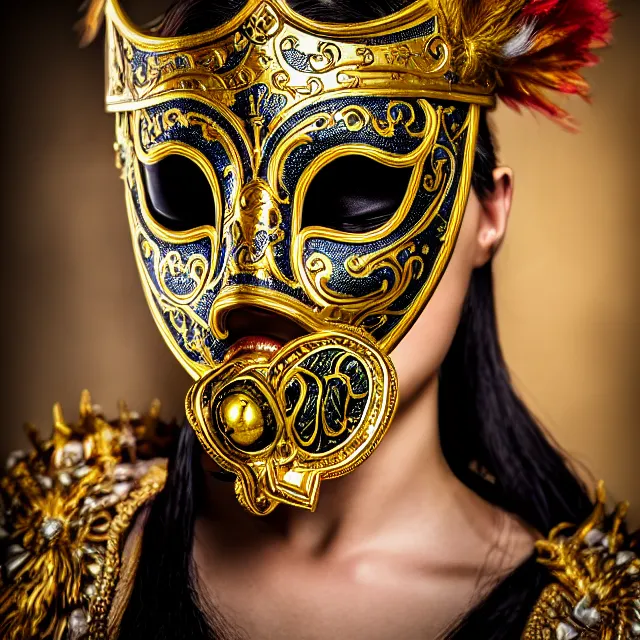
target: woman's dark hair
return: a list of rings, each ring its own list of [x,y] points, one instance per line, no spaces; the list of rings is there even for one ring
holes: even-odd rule
[[[441,444],[448,464],[459,479],[484,498],[516,516],[545,536],[559,522],[581,522],[590,512],[593,505],[585,489],[514,390],[499,343],[493,292],[492,262],[474,271],[457,332],[440,371],[439,403]],[[156,498],[146,523],[142,550],[132,595],[120,626],[120,640],[137,640],[142,637],[157,640],[230,638],[231,634],[214,612],[203,613],[203,603],[199,602],[192,550],[197,503],[202,484],[199,460],[200,448],[191,428],[183,428],[170,464],[166,487]],[[515,582],[498,587],[494,595],[464,620],[450,638],[518,638],[543,581],[532,560],[511,575]],[[228,0],[225,4],[209,0],[179,0],[167,13],[158,30],[161,35],[183,35],[213,27],[228,20],[243,4],[237,0]],[[400,8],[403,0],[379,0],[375,2],[354,0],[288,0],[293,9],[308,17],[328,21],[361,21],[382,16]],[[493,171],[498,163],[486,113],[482,111],[471,186],[481,200],[494,190]]]

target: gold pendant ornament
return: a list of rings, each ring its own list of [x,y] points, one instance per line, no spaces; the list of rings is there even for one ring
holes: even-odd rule
[[[426,306],[452,254],[469,194],[480,110],[494,105],[497,97],[538,108],[560,119],[564,113],[545,100],[541,86],[585,94],[587,85],[578,73],[591,46],[606,42],[610,17],[603,2],[598,18],[570,34],[540,2],[487,0],[472,8],[457,0],[418,0],[383,18],[352,24],[320,23],[298,14],[283,0],[250,0],[226,24],[191,35],[161,36],[162,19],[149,29],[136,28],[115,0],[95,0],[88,14],[85,36],[92,37],[105,4],[108,78],[105,106],[116,115],[116,163],[122,169],[133,247],[145,294],[157,325],[172,352],[196,381],[186,400],[187,415],[205,450],[226,470],[235,474],[237,499],[253,514],[267,514],[279,503],[314,509],[321,480],[348,473],[371,454],[389,425],[398,397],[395,376],[388,355]],[[309,223],[304,206],[317,175],[334,160],[363,158],[407,175],[405,196],[389,218],[366,231],[352,232],[331,225],[321,216]],[[174,223],[157,191],[157,175],[170,182],[176,162],[190,165],[206,185],[207,202]],[[229,319],[255,309],[271,313],[298,328],[296,336],[276,345],[269,335],[236,335]]]
[[[370,453],[383,436],[393,414],[397,392],[395,373],[389,360],[364,336],[333,331],[314,333],[290,342],[269,359],[251,352],[230,358],[226,364],[201,378],[191,389],[186,400],[188,418],[209,454],[225,469],[236,474],[236,496],[251,513],[262,515],[269,513],[280,503],[314,510],[317,500],[320,480],[344,475],[361,463]]]

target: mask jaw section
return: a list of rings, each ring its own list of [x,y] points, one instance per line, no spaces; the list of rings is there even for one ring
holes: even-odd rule
[[[237,474],[235,489],[236,496],[243,507],[255,515],[266,515],[270,513],[280,504],[301,508],[314,511],[317,505],[321,480],[318,470],[309,470],[295,465],[281,463],[270,458],[262,468],[255,469],[256,473],[246,468],[234,468],[233,473]]]

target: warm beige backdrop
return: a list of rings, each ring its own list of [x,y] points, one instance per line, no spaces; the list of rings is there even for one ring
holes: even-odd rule
[[[88,387],[107,411],[115,411],[117,398],[125,397],[133,407],[142,408],[157,394],[164,400],[167,414],[178,413],[189,381],[165,348],[144,303],[131,253],[120,180],[113,166],[112,119],[102,111],[103,79],[101,46],[78,52],[70,26],[75,19],[75,0],[37,5],[25,2],[13,8],[2,27],[3,60],[13,62],[5,67],[2,127],[3,160],[1,264],[4,288],[2,349],[5,377],[0,455],[23,444],[20,426],[25,419],[49,429],[51,402],[59,399],[73,417],[81,388]],[[640,339],[638,334],[640,266],[636,245],[640,229],[640,199],[638,111],[640,96],[638,69],[640,6],[633,0],[616,3],[623,16],[616,28],[616,47],[604,53],[604,65],[588,73],[594,87],[593,108],[572,100],[570,107],[582,124],[581,136],[566,134],[540,117],[521,117],[501,109],[495,118],[504,161],[516,169],[517,189],[509,235],[498,260],[497,281],[500,322],[506,353],[519,389],[559,442],[598,477],[606,478],[612,494],[634,500],[633,520],[640,525],[640,430],[637,424]]]

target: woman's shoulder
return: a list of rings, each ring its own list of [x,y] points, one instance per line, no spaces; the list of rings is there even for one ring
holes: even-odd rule
[[[632,638],[640,636],[640,559],[637,554],[640,540],[638,533],[632,534],[628,531],[625,519],[629,504],[620,502],[610,514],[606,511],[604,485],[600,483],[597,490],[596,506],[591,516],[579,528],[565,522],[554,528],[546,540],[536,542],[538,563],[546,568],[550,581],[543,589],[527,621],[522,640],[537,640],[545,638],[557,638],[563,640],[601,638]]]
[[[59,404],[54,406],[52,437],[43,440],[32,426],[26,429],[33,448],[30,452],[15,452],[10,455],[0,483],[3,516],[0,525],[0,542],[3,564],[0,585],[0,638],[68,638],[78,640],[90,633],[98,637],[107,624],[106,616],[115,591],[127,535],[141,510],[163,487],[166,476],[165,456],[178,428],[175,423],[165,424],[159,420],[159,404],[154,401],[148,413],[142,416],[130,411],[122,403],[118,420],[108,422],[92,403],[88,392],[82,392],[79,421],[73,423],[65,421]]]

